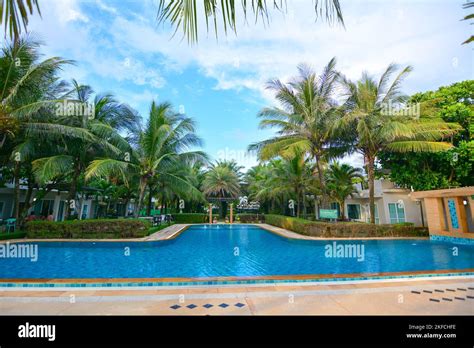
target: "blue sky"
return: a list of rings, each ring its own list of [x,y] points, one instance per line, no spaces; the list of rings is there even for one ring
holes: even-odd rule
[[[390,62],[414,66],[414,71],[404,82],[404,90],[407,94],[433,89],[462,80],[473,79],[474,71],[473,46],[461,45],[472,29],[467,22],[459,21],[468,13],[461,8],[463,1],[409,0],[403,1],[373,1],[341,0],[346,27],[331,26],[323,22],[315,23],[311,0],[288,0],[287,13],[272,12],[269,26],[240,23],[238,35],[220,36],[217,42],[212,32],[208,35],[202,22],[199,44],[191,46],[178,35],[173,38],[171,28],[156,24],[157,0],[49,0],[41,2],[42,18],[34,17],[28,29],[44,42],[43,53],[75,60],[76,64],[65,69],[62,76],[67,79],[75,78],[81,83],[91,85],[95,91],[113,93],[120,101],[128,103],[146,117],[151,100],[170,101],[177,109],[181,106],[198,124],[198,133],[205,141],[204,149],[214,158],[234,158],[246,167],[256,164],[256,159],[244,153],[249,143],[267,138],[273,132],[269,130],[259,130],[256,116],[260,108],[274,104],[271,92],[265,89],[265,82],[272,78],[287,80],[296,73],[296,66],[303,62],[310,64],[318,71],[335,55],[338,69],[351,78],[356,80],[364,70],[378,76]],[[343,160],[356,165],[361,165],[360,157],[352,156]]]

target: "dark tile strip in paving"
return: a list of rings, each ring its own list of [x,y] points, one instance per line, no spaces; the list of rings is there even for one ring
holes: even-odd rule
[[[448,298],[443,298],[445,297],[441,298],[445,301],[453,302],[452,301],[452,299]]]
[[[438,302],[439,304],[440,300],[432,298],[428,299],[433,302]]]

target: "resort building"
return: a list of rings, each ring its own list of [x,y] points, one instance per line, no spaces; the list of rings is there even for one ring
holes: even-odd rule
[[[426,226],[426,217],[422,201],[415,201],[410,198],[411,190],[399,187],[389,180],[381,178],[375,181],[374,193],[375,199],[375,222],[378,224],[392,224],[409,222],[417,226]],[[362,187],[361,184],[356,184],[357,192],[351,197],[347,197],[345,204],[345,212],[346,218],[355,221],[370,222],[369,197],[369,190]],[[333,208],[338,208],[335,204]]]
[[[33,214],[36,219],[45,219],[51,214],[54,221],[63,221],[65,216],[68,193],[67,189],[60,187],[52,189],[48,193],[41,192],[37,189],[33,189],[31,196],[31,207],[28,211],[27,216]],[[76,199],[76,207],[75,212],[80,219],[85,219],[94,218],[107,215],[107,210],[111,210],[116,211],[118,216],[122,216],[133,211],[134,203],[129,203],[126,208],[124,203],[117,202],[111,205],[103,201],[102,196],[96,194],[100,190],[89,188],[83,188],[82,191],[87,193],[80,194],[78,199]],[[0,220],[4,220],[13,217],[14,207],[14,188],[12,183],[7,183],[5,186],[0,188]],[[27,197],[27,192],[28,188],[24,185],[20,185],[20,207],[24,207]]]
[[[474,187],[463,187],[459,188],[414,192],[411,194],[411,198],[418,201],[423,201],[426,211],[427,223],[431,239],[444,240],[455,238],[470,244],[474,242]]]

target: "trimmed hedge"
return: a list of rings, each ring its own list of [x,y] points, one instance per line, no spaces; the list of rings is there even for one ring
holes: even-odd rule
[[[208,221],[208,216],[207,214],[199,213],[177,213],[179,214],[174,214],[172,215],[174,223],[207,223]]]
[[[346,237],[352,238],[363,237],[425,237],[429,236],[427,228],[421,227],[416,227],[409,223],[405,224],[383,225],[371,224],[360,222],[342,222],[332,223],[316,221],[312,221],[290,217],[270,214],[265,216],[265,220],[268,224],[283,228],[305,235],[317,237],[331,238]]]
[[[22,231],[18,232],[8,233],[0,233],[0,240],[18,239],[24,238],[26,235],[26,233]]]
[[[265,222],[265,215],[261,214],[250,214],[243,213],[245,214],[238,214],[236,217],[236,219],[242,223],[252,223]]]
[[[151,226],[148,221],[140,219],[100,219],[94,220],[79,220],[58,222],[48,221],[30,221],[25,224],[25,230],[28,238],[46,238],[99,239],[128,238],[139,238],[147,236]]]

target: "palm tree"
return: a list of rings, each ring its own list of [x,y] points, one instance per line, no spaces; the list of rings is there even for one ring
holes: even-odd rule
[[[214,165],[212,165],[205,175],[202,184],[202,192],[209,198],[215,198],[219,200],[221,204],[220,205],[221,217],[224,218],[227,210],[227,205],[224,199],[235,199],[240,193],[240,180],[236,171],[231,168],[233,167],[226,162],[219,162]]]
[[[189,151],[190,147],[200,146],[202,141],[195,133],[195,123],[191,118],[175,113],[169,103],[156,104],[152,102],[148,121],[145,129],[140,131],[136,148],[131,149],[130,157],[112,157],[93,160],[87,168],[86,173],[86,179],[97,177],[119,176],[127,186],[130,178],[136,177],[138,181],[139,192],[138,199],[134,214],[137,218],[142,207],[145,191],[152,179],[158,176],[166,177],[167,181],[188,189],[191,195],[198,197],[201,193],[189,182],[169,170],[179,162],[188,163],[207,160],[207,156],[202,151]]]
[[[169,21],[175,28],[175,33],[180,29],[187,38],[190,43],[194,43],[198,41],[198,7],[202,6],[206,23],[207,30],[209,30],[209,18],[211,18],[217,39],[219,25],[222,25],[225,35],[230,30],[237,33],[236,16],[236,1],[234,0],[171,0],[160,0],[158,11],[158,23]],[[330,23],[336,21],[344,25],[341,7],[338,0],[329,0],[323,1],[315,0],[313,4],[316,17],[324,17]],[[252,12],[256,22],[260,16],[264,22],[268,22],[268,6],[266,0],[241,0],[241,4],[244,18],[246,21],[248,12]],[[277,10],[284,10],[286,7],[286,0],[268,0],[272,3],[272,7]],[[221,23],[218,25],[218,14],[220,11]]]
[[[340,218],[344,220],[345,214],[345,199],[349,196],[351,196],[357,191],[354,185],[357,179],[363,179],[361,169],[352,167],[352,166],[345,164],[340,165],[337,161],[330,164],[330,165],[326,173],[327,188],[330,195],[340,206]]]
[[[351,139],[340,136],[336,137],[332,132],[332,126],[340,116],[340,106],[334,101],[337,78],[337,73],[335,69],[336,61],[334,57],[324,69],[322,74],[318,77],[312,69],[305,65],[300,65],[298,68],[300,75],[287,85],[278,80],[268,82],[268,88],[276,92],[276,98],[281,104],[282,108],[275,107],[265,108],[258,114],[263,119],[260,123],[260,128],[278,128],[277,136],[249,146],[250,151],[258,151],[260,160],[265,160],[277,156],[285,158],[292,158],[296,153],[307,152],[316,163],[317,174],[323,191],[323,205],[327,204],[327,196],[324,191],[324,166],[330,159],[339,157],[348,151]]]
[[[99,156],[117,156],[131,151],[129,143],[118,132],[124,129],[128,129],[128,122],[136,116],[129,107],[118,103],[110,96],[96,96],[91,104],[90,101],[94,92],[90,86],[82,85],[73,80],[73,88],[63,96],[66,103],[60,113],[56,107],[54,117],[47,122],[36,124],[29,131],[32,135],[55,140],[55,147],[49,156],[37,159],[32,163],[38,182],[46,182],[59,175],[67,173],[70,178],[70,183],[68,193],[68,202],[65,213],[67,219],[74,209],[77,191],[85,170],[92,160]],[[90,111],[84,112],[86,106]],[[71,113],[67,112],[72,105]],[[76,211],[80,214],[80,206]]]
[[[3,0],[0,4],[0,25],[3,24],[5,29],[5,37],[9,32],[9,36],[11,40],[15,41],[19,39],[23,25],[24,30],[27,31],[28,20],[28,16],[33,14],[35,8],[39,15],[41,16],[41,14],[38,3],[38,0]]]
[[[375,224],[374,178],[375,162],[380,151],[384,150],[400,152],[434,152],[447,150],[452,147],[451,143],[439,141],[445,137],[453,135],[459,127],[454,124],[449,124],[437,119],[418,119],[417,115],[409,116],[401,115],[390,111],[389,107],[403,104],[408,98],[400,91],[401,81],[413,70],[409,65],[400,71],[390,84],[390,76],[400,68],[394,64],[390,64],[377,82],[364,71],[361,79],[354,83],[341,75],[341,83],[345,90],[345,94],[348,98],[345,104],[345,116],[336,122],[333,129],[334,133],[346,132],[351,133],[358,139],[353,148],[363,155],[367,166],[370,207],[370,221]]]
[[[50,114],[48,107],[55,103],[55,93],[61,89],[61,83],[57,82],[57,74],[63,65],[71,62],[57,57],[53,57],[39,62],[38,42],[29,37],[23,37],[3,47],[0,56],[0,149],[10,151],[10,158],[14,164],[14,210],[13,214],[18,220],[19,214],[20,171],[26,157],[25,150],[33,147],[21,145],[26,142],[33,143],[27,139],[28,130],[34,127]]]
[[[270,210],[275,212],[275,203],[278,203],[282,213],[286,213],[288,199],[294,199],[296,204],[296,215],[300,217],[303,208],[306,206],[306,195],[318,193],[318,184],[316,179],[313,174],[314,170],[314,164],[306,157],[302,154],[298,154],[290,159],[275,159],[265,164],[261,164],[250,169],[247,174],[248,189],[250,197],[261,201],[264,203],[270,203]]]

